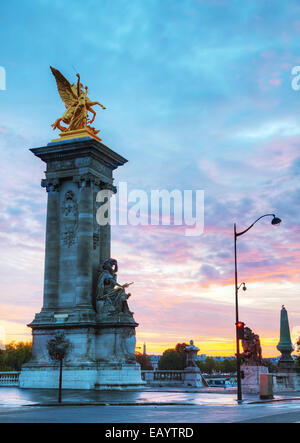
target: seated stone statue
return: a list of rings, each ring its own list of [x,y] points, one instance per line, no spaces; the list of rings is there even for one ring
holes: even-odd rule
[[[96,309],[99,314],[111,315],[123,313],[132,316],[133,313],[129,310],[127,300],[131,295],[130,293],[126,294],[125,289],[133,283],[121,285],[117,282],[117,275],[118,267],[117,260],[113,259],[107,259],[103,264],[99,277],[97,285],[96,304]]]

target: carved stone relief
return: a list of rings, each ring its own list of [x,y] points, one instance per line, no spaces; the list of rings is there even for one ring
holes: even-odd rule
[[[61,208],[62,216],[61,220],[62,222],[62,240],[63,244],[69,248],[74,245],[76,241],[76,237],[78,226],[78,207],[77,200],[73,191],[70,190],[65,193],[63,204]]]

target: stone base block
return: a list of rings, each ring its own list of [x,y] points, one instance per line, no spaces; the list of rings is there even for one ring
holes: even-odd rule
[[[41,367],[37,368],[23,368],[20,375],[19,383],[19,387],[25,389],[58,389],[59,383],[59,368],[51,367]],[[92,367],[88,368],[73,368],[67,367],[63,368],[62,387],[63,389],[86,390],[95,389],[95,386],[97,374],[97,369]]]
[[[141,379],[141,371],[139,365],[132,364],[103,364],[99,364],[74,367],[67,366],[63,368],[62,389],[83,390],[131,390],[142,389],[146,383]],[[58,389],[59,379],[59,367],[48,366],[40,367],[24,367],[20,375],[19,383],[19,387],[25,389]]]
[[[243,371],[244,375],[242,379],[242,392],[248,394],[259,394],[260,392],[260,375],[263,374],[268,374],[268,368],[263,366],[242,366],[241,370]]]
[[[278,372],[274,374],[273,373],[274,391],[276,393],[291,391],[299,391],[300,389],[300,375],[295,372]]]
[[[143,389],[146,384],[141,377],[141,370],[139,364],[113,363],[100,363],[98,368],[96,381],[95,385],[95,389],[100,390],[130,390]]]
[[[199,388],[203,387],[203,385],[201,373],[199,368],[195,367],[189,367],[184,370],[184,386],[189,387],[195,387]]]

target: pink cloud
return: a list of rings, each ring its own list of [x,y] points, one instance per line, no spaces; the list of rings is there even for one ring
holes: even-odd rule
[[[282,81],[278,78],[273,78],[271,79],[270,80],[270,84],[274,86],[278,86],[276,87],[280,86]]]

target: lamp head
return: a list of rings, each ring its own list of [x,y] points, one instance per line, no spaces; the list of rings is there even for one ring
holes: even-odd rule
[[[248,290],[247,289],[246,285],[243,281],[238,287],[237,289],[240,290],[242,287],[243,291],[244,291]]]
[[[281,219],[277,217],[274,215],[271,223],[273,225],[277,225],[281,223]]]

